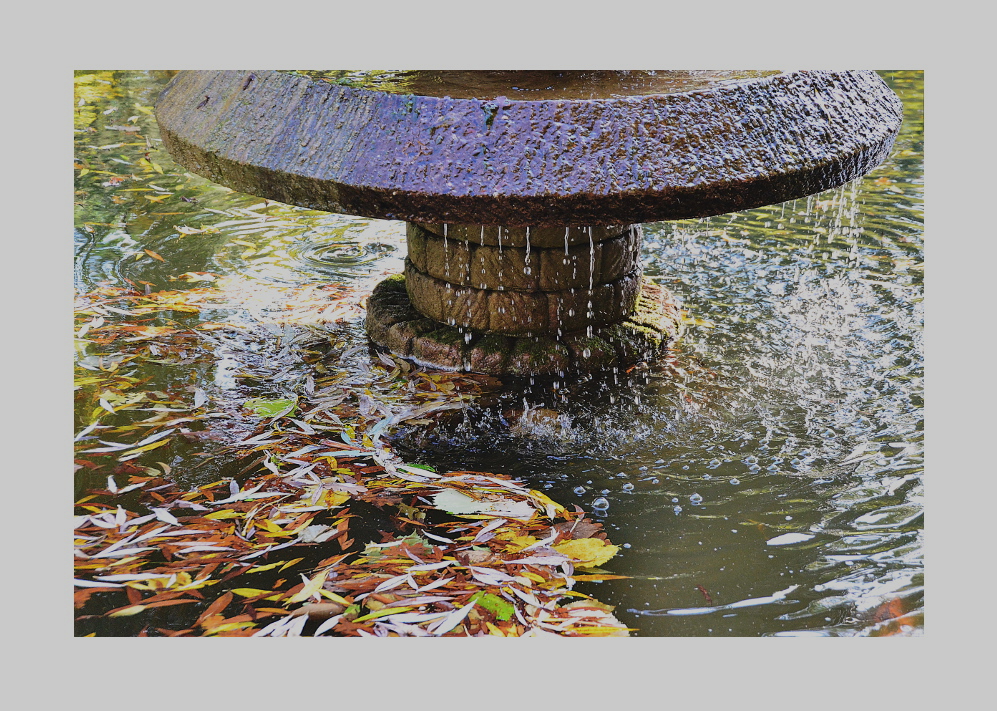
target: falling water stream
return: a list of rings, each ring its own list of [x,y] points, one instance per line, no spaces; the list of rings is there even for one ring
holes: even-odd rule
[[[431,428],[415,427],[394,433],[392,445],[405,459],[445,469],[492,471],[513,475],[565,505],[577,504],[601,521],[620,552],[604,569],[627,578],[579,585],[579,589],[617,608],[615,614],[639,636],[857,635],[923,632],[923,85],[921,72],[881,72],[905,104],[904,124],[889,160],[862,179],[810,198],[704,219],[644,224],[644,278],[675,293],[688,317],[683,338],[661,363],[589,377],[524,380]],[[404,224],[300,209],[228,190],[177,167],[162,149],[150,109],[169,76],[153,72],[90,72],[77,75],[76,162],[88,170],[76,180],[76,289],[84,293],[100,285],[146,284],[153,290],[183,288],[182,273],[236,275],[257,286],[331,282],[366,291],[385,275],[403,270]],[[214,381],[223,387],[225,362],[219,361]],[[368,351],[357,348],[354,359],[370,359]],[[146,249],[163,259],[136,258]],[[351,334],[361,343],[359,323]]]

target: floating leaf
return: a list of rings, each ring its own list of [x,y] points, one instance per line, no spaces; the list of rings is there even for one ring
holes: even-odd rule
[[[478,592],[473,595],[468,602],[476,603],[483,608],[495,614],[497,620],[502,621],[506,621],[510,619],[514,612],[514,606],[502,598],[490,593]]]
[[[291,413],[295,410],[297,403],[297,398],[285,399],[275,399],[253,398],[248,400],[244,403],[244,407],[252,411],[258,416],[265,417],[280,417]]]
[[[482,514],[484,515],[522,520],[530,520],[534,514],[535,510],[527,501],[521,501],[500,497],[491,497],[478,500],[456,491],[448,489],[438,493],[433,497],[434,505],[438,508],[456,515]]]
[[[553,546],[555,550],[575,560],[574,567],[583,568],[592,568],[602,565],[612,558],[619,550],[618,546],[607,544],[604,540],[597,538],[585,538],[583,539],[569,540]]]

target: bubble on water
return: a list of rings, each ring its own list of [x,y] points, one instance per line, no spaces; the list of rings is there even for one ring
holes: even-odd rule
[[[733,485],[738,485],[740,484],[740,480],[736,478],[732,478],[729,482]]]
[[[659,482],[658,478],[653,478],[649,481],[653,484],[658,484]]]
[[[709,474],[705,474],[701,477],[705,480],[711,480],[712,478],[713,477]]]
[[[603,497],[599,497],[592,502],[593,509],[607,509],[609,506],[609,501]]]
[[[622,547],[626,549],[632,548],[630,543],[624,543],[620,545]]]
[[[690,496],[690,502],[695,505],[702,503],[703,497],[697,493],[695,493]]]
[[[752,465],[750,464],[755,464],[758,462],[758,458],[752,455],[748,455],[750,456],[745,457],[743,461],[747,464]]]
[[[585,493],[585,488],[581,486],[578,486],[573,489],[574,494],[581,495]]]
[[[635,487],[634,488],[634,484],[628,482],[628,483],[623,484],[622,489],[623,491],[628,492],[633,491]]]
[[[754,472],[760,471],[761,467],[760,466],[756,464],[752,464],[752,465],[748,467],[749,472],[755,473]]]
[[[672,503],[678,503],[679,499],[674,497],[671,500]]]
[[[833,430],[829,428],[822,433],[822,436],[826,438],[833,438],[837,437],[837,433]]]
[[[673,508],[673,512],[677,515],[681,513],[682,511],[682,507],[677,505]]]
[[[589,348],[585,348],[582,353],[583,357],[587,359],[587,358],[591,357],[591,351]]]
[[[720,466],[721,462],[717,459],[712,459],[708,464],[711,468],[715,468]]]
[[[610,490],[608,489],[604,489],[599,492],[604,495],[608,495],[610,492]]]

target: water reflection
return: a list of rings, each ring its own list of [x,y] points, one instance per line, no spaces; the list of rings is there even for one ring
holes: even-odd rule
[[[622,551],[606,567],[631,579],[583,584],[642,635],[882,634],[921,628],[923,611],[923,134],[920,73],[884,71],[884,77],[906,102],[907,115],[891,159],[862,180],[807,199],[719,217],[645,225],[644,273],[677,294],[690,317],[685,336],[669,359],[652,367],[563,382],[527,381],[432,430],[401,431],[394,442],[407,457],[438,466],[512,473],[569,506],[575,502],[601,519]],[[160,148],[150,108],[164,78],[138,72],[93,72],[79,76],[86,103],[77,107],[76,288],[86,292],[103,283],[159,290],[192,287],[215,275],[238,275],[246,288],[261,290],[294,283],[344,282],[363,290],[387,273],[400,271],[404,248],[401,224],[336,215],[271,203],[224,189],[177,168]],[[243,355],[222,349],[204,377],[225,388]],[[190,375],[148,373],[162,389]],[[359,364],[370,356],[358,348],[348,357]]]

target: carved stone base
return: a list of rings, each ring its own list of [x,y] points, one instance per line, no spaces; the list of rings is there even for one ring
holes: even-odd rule
[[[366,326],[368,335],[373,343],[398,355],[422,364],[449,370],[464,370],[498,376],[558,375],[571,372],[589,372],[615,367],[626,368],[636,363],[659,357],[680,334],[681,316],[672,294],[662,287],[642,283],[633,313],[620,322],[607,326],[587,328],[566,333],[559,339],[548,336],[511,336],[481,333],[440,323],[422,315],[412,306],[403,275],[394,275],[377,285],[368,300]]]

